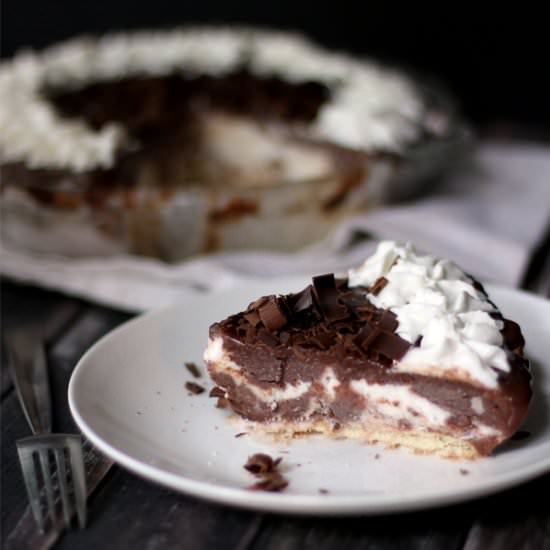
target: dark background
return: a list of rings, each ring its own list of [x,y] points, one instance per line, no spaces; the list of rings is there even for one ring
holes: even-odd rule
[[[415,1],[413,9],[400,2],[279,2],[266,0],[242,2],[215,2],[211,0],[180,1],[154,0],[95,1],[61,0],[2,0],[2,57],[8,57],[23,47],[40,47],[74,35],[122,29],[171,26],[198,23],[243,23],[303,31],[325,45],[369,55],[384,61],[414,69],[443,83],[457,96],[467,117],[485,131],[505,135],[520,126],[524,135],[547,139],[550,131],[550,32],[542,8],[537,9],[525,2],[514,2],[506,9],[501,2],[492,12],[480,13],[480,5],[469,6],[463,3],[442,2],[436,7],[419,6]]]

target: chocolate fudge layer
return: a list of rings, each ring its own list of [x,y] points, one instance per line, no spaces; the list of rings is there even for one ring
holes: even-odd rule
[[[211,326],[205,358],[211,378],[222,389],[231,408],[259,431],[290,436],[318,432],[337,437],[351,437],[448,457],[473,458],[490,454],[498,444],[513,435],[525,416],[531,395],[529,366],[523,355],[524,341],[518,324],[506,319],[489,300],[482,286],[449,262],[415,254],[411,246],[399,247],[393,243],[381,243],[377,253],[345,278],[337,279],[332,274],[315,277],[310,285],[297,294],[261,297],[244,311]]]

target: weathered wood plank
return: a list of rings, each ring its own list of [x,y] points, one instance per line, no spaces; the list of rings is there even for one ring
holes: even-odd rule
[[[477,519],[469,532],[464,545],[464,550],[550,550],[550,507],[547,496],[550,492],[550,473],[533,481],[516,488],[476,502],[475,510]]]
[[[193,548],[202,549],[229,549],[237,547],[242,537],[246,535],[247,527],[255,519],[253,513],[225,508],[184,496],[142,480],[122,470],[118,470],[107,485],[92,498],[90,505],[90,526],[84,531],[66,532],[58,545],[58,549],[96,550],[100,548],[124,549],[128,548],[167,549]]]
[[[457,550],[461,548],[466,533],[471,523],[471,516],[467,509],[462,507],[454,507],[441,510],[433,510],[426,512],[375,517],[333,518],[295,518],[273,517],[264,522],[265,527],[252,546],[253,550],[323,550],[344,548],[348,549],[391,550],[440,550]]]

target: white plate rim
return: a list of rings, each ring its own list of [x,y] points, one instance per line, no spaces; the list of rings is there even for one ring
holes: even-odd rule
[[[443,505],[450,505],[502,491],[528,481],[550,470],[550,452],[546,461],[540,461],[512,472],[496,475],[478,486],[468,486],[458,489],[419,492],[400,496],[390,495],[303,495],[249,491],[245,489],[226,487],[208,482],[195,480],[180,474],[170,473],[159,467],[145,463],[127,454],[105,440],[94,431],[80,413],[75,393],[82,373],[89,358],[108,341],[118,337],[120,332],[132,329],[133,325],[157,316],[165,315],[167,311],[180,308],[186,303],[181,303],[149,311],[125,322],[102,337],[83,354],[72,373],[68,389],[68,400],[71,413],[82,434],[100,451],[121,466],[145,479],[180,492],[214,502],[254,510],[299,515],[335,516],[340,515],[372,515],[416,511]],[[488,293],[508,294],[523,300],[549,303],[544,299],[529,292],[493,284],[485,284]],[[287,284],[295,281],[300,285],[307,277],[297,277],[273,279],[273,288],[283,281]]]

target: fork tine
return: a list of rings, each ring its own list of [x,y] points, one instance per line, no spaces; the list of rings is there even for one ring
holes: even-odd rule
[[[67,474],[63,449],[55,448],[54,453],[57,467],[58,477],[64,520],[67,527],[71,526],[70,525],[73,511],[69,496],[67,484]]]
[[[24,446],[17,445],[18,452],[24,480],[32,512],[36,522],[41,532],[44,532],[44,518],[41,507],[40,493],[34,459],[34,452],[30,449]]]
[[[52,525],[55,524],[56,510],[53,491],[52,476],[49,460],[49,451],[45,448],[41,448],[38,452],[44,486],[46,494],[47,506],[47,514],[50,518]]]
[[[69,455],[72,473],[73,486],[79,526],[82,530],[86,525],[86,482],[81,440],[80,436],[76,435],[67,436],[66,444],[69,450]]]

